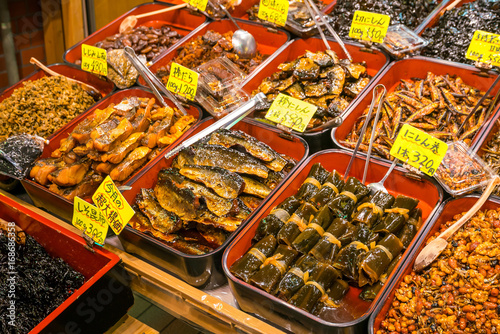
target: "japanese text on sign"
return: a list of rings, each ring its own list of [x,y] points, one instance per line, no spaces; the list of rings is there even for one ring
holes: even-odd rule
[[[265,118],[293,129],[300,132],[304,132],[309,122],[317,109],[317,106],[310,104],[284,94],[280,93],[275,99],[265,116]]]
[[[466,58],[471,60],[484,62],[489,63],[494,66],[500,66],[500,35],[487,32],[486,31],[476,30],[466,53]]]
[[[384,39],[388,29],[390,21],[390,17],[387,15],[368,12],[362,11],[355,11],[351,25],[349,33],[349,37],[378,43],[382,43]]]
[[[92,197],[92,199],[96,205],[96,206],[102,213],[106,219],[107,222],[112,229],[118,236],[135,213],[108,175],[96,191]]]
[[[106,237],[109,225],[107,223],[105,218],[99,209],[98,209],[91,204],[83,200],[78,197],[74,197],[74,206],[72,222],[73,225],[84,232],[88,236],[92,238],[97,244],[103,245]]]
[[[82,61],[81,66],[82,70],[83,70],[105,76],[107,76],[107,54],[105,49],[98,48],[90,45],[82,44],[81,48],[82,50]]]
[[[205,11],[207,6],[208,0],[182,0],[185,2],[196,8],[201,11]]]
[[[175,93],[185,97],[190,100],[194,100],[196,95],[199,75],[198,73],[178,64],[174,62],[171,67],[169,78],[167,84],[167,89]]]
[[[390,154],[404,162],[405,162],[425,173],[430,176],[434,176],[433,175],[441,163],[448,149],[448,145],[442,141],[437,139],[423,131],[404,123],[391,149]]]
[[[279,26],[285,26],[287,20],[289,4],[288,0],[261,0],[259,5],[258,18],[275,24]]]

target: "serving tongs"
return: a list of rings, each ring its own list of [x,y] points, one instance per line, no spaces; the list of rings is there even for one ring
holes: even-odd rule
[[[200,140],[221,128],[229,129],[253,111],[258,104],[262,104],[266,102],[266,97],[264,93],[259,93],[253,97],[253,98],[246,102],[238,108],[216,122],[206,128],[195,135],[185,140],[179,145],[170,151],[165,155],[165,159],[172,157],[178,153],[182,150],[194,144]]]
[[[137,70],[147,83],[153,92],[156,97],[164,107],[169,107],[160,93],[158,89],[170,99],[174,103],[177,108],[183,115],[188,115],[185,109],[182,105],[169,90],[167,90],[165,86],[149,69],[149,68],[140,61],[135,52],[131,47],[126,46],[124,49],[125,54],[132,64]]]

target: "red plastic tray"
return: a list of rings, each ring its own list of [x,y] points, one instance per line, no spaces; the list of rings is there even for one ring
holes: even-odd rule
[[[121,102],[123,98],[132,96],[154,98],[154,94],[143,88],[133,88],[125,90],[117,91],[112,95],[96,104],[85,113],[79,116],[60,130],[56,135],[52,137],[49,144],[44,149],[41,158],[45,158],[50,157],[52,152],[59,148],[61,140],[67,138],[68,136],[78,124],[97,109],[102,109],[112,103],[117,104]],[[49,189],[35,182],[28,178],[24,178],[21,182],[26,191],[33,201],[36,206],[42,207],[55,214],[69,221],[71,220],[73,211],[73,203],[61,196],[48,190]],[[159,159],[169,150],[177,145],[182,141],[189,136],[201,118],[201,111],[196,106],[190,106],[186,110],[189,114],[195,117],[197,121],[179,138],[173,143],[164,149],[159,156],[149,162],[130,177],[124,183],[131,179]],[[174,108],[174,104],[169,100],[165,101]]]
[[[485,91],[491,86],[497,75],[493,74],[487,78],[478,76],[479,71],[473,66],[425,57],[416,57],[391,63],[379,76],[372,84],[373,87],[378,84],[384,84],[388,93],[392,92],[400,82],[401,79],[424,78],[429,71],[437,75],[443,75],[447,74],[460,76],[465,83]],[[353,151],[339,143],[346,138],[358,118],[370,104],[372,99],[372,94],[371,89],[362,93],[356,104],[345,114],[343,123],[337,128],[332,130],[332,138],[335,144],[340,147],[347,150]],[[484,125],[478,131],[474,137],[472,143],[475,143],[481,136]],[[496,87],[489,96],[496,94],[500,88]],[[378,157],[373,157],[377,159],[383,159]],[[487,120],[484,124],[489,124]]]
[[[352,286],[342,302],[344,309],[335,321],[325,321],[283,301],[233,276],[229,270],[232,264],[252,247],[252,239],[261,219],[267,216],[274,207],[290,196],[294,195],[307,176],[312,165],[319,162],[329,171],[336,170],[343,174],[351,157],[350,153],[338,150],[325,150],[317,153],[308,158],[302,165],[300,169],[296,170],[257,214],[236,237],[227,248],[224,254],[223,263],[224,272],[228,278],[231,289],[239,305],[244,311],[256,314],[270,321],[279,327],[294,332],[335,333],[360,333],[365,332],[366,321],[377,305],[383,301],[382,294],[389,284],[388,282],[373,302],[365,302],[358,297],[361,289]],[[392,195],[400,194],[413,197],[420,200],[418,207],[422,209],[424,225],[414,238],[398,265],[403,263],[433,214],[442,200],[443,194],[441,189],[434,180],[426,177],[420,181],[407,178],[403,169],[396,167],[384,185]],[[389,164],[377,161],[372,161],[368,169],[366,183],[378,182],[388,170]],[[349,176],[362,177],[365,162],[365,158],[355,157]],[[397,269],[387,278],[389,283],[395,275]]]
[[[193,15],[189,10],[183,9],[178,9],[173,11],[140,18],[138,20],[137,26],[142,26],[158,28],[164,25],[168,25],[184,36],[179,43],[186,38],[201,25],[207,21],[206,17],[202,15]],[[81,58],[81,44],[93,45],[99,41],[103,40],[107,37],[119,32],[119,27],[124,18],[130,15],[136,15],[162,9],[171,5],[159,3],[148,3],[136,7],[114,20],[104,27],[95,32],[70,48],[65,53],[63,57],[65,62],[74,63]],[[162,57],[159,54],[157,58]]]
[[[378,305],[371,316],[369,322],[369,334],[375,334],[380,327],[381,321],[385,319],[393,300],[396,289],[399,285],[404,277],[412,271],[415,259],[425,245],[425,241],[431,236],[438,232],[441,225],[452,220],[454,215],[462,213],[470,209],[477,201],[480,195],[473,194],[468,196],[457,199],[450,198],[441,205],[431,221],[425,226],[425,230],[408,257],[398,272],[387,286],[382,297],[385,302]],[[500,199],[489,199],[479,210],[485,210],[497,208],[500,204]]]
[[[118,256],[98,246],[94,246],[93,253],[84,248],[86,244],[83,238],[61,227],[35,212],[28,209],[12,199],[0,193],[0,218],[10,222],[14,222],[43,246],[52,257],[60,257],[74,269],[82,274],[85,278],[85,284],[75,292],[33,329],[29,333],[50,332],[62,328],[66,325],[68,321],[73,321],[75,326],[86,332],[103,332],[121,318],[133,303],[133,297],[130,289],[119,286],[115,279],[114,286],[129,295],[125,299],[121,293],[116,295],[108,304],[109,309],[105,312],[94,312],[96,321],[88,324],[79,320],[88,319],[89,306],[84,304],[85,298],[96,296],[95,288],[104,282],[108,283],[109,278],[104,277],[121,261]],[[86,312],[83,317],[74,313],[77,306]],[[113,293],[108,290],[106,294]]]
[[[190,284],[196,286],[215,287],[225,283],[225,278],[222,272],[221,261],[223,251],[226,246],[251,218],[250,215],[240,226],[236,231],[231,234],[221,247],[205,255],[189,255],[179,251],[148,235],[133,229],[129,224],[119,236],[126,250],[139,255],[153,262],[178,276]],[[268,145],[280,153],[285,154],[297,160],[297,164],[288,175],[292,174],[299,166],[308,153],[308,147],[304,140],[294,135],[292,142],[279,136],[279,132],[269,127],[263,126],[252,120],[243,120],[235,125],[232,129],[243,131]],[[135,198],[142,188],[153,188],[157,181],[157,175],[161,169],[170,167],[174,158],[166,159],[162,158],[127,183],[132,189],[122,193],[130,204],[135,203]],[[197,133],[214,123],[214,119],[210,118],[203,121],[191,134]],[[267,200],[265,200],[260,206],[253,211],[252,216],[257,213]],[[285,182],[283,180],[267,198],[271,198],[273,193]]]

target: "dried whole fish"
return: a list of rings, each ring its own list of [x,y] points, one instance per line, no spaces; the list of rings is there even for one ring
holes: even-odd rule
[[[15,134],[34,134],[46,138],[91,106],[95,103],[94,99],[78,84],[70,82],[63,76],[50,76],[31,81],[26,81],[23,86],[15,90],[12,95],[0,102],[0,140]]]
[[[381,116],[377,125],[374,139],[373,154],[386,159],[393,160],[389,152],[400,129],[405,123],[422,130],[443,141],[452,141],[461,140],[469,145],[473,137],[488,118],[487,111],[492,101],[491,98],[487,98],[465,125],[461,133],[457,134],[460,126],[482,96],[484,92],[464,83],[460,77],[451,75],[438,75],[428,72],[426,78],[405,79],[391,92],[387,96],[382,109]],[[359,132],[365,121],[369,108],[366,108],[363,113],[355,122],[350,132],[345,139],[339,142],[343,145],[353,149],[359,136]],[[373,126],[373,118],[369,124],[359,149],[366,152]]]
[[[340,60],[334,51],[328,50],[314,53],[309,51],[291,62],[283,63],[278,66],[279,71],[264,79],[257,89],[252,94],[263,92],[267,97],[267,104],[262,104],[256,112],[256,117],[263,118],[277,95],[282,93],[319,107],[306,128],[311,129],[321,125],[342,114],[350,103],[367,85],[371,78],[367,73],[366,63],[352,63],[346,59]]]

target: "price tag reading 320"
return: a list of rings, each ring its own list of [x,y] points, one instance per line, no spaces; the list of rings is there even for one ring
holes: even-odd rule
[[[466,53],[466,58],[471,60],[485,62],[490,63],[494,66],[500,66],[500,35],[491,33],[486,31],[476,30]]]
[[[196,8],[201,11],[205,11],[207,6],[208,0],[182,0],[185,2]]]
[[[387,32],[389,26],[390,20],[390,16],[386,15],[362,11],[355,11],[351,25],[349,33],[349,37],[357,39],[379,43],[383,42]]]
[[[404,124],[399,132],[390,152],[391,155],[412,166],[417,168],[421,171],[432,177],[438,168],[447,152],[448,145],[442,141],[437,139],[423,131],[406,124]]]
[[[287,20],[289,4],[288,0],[261,0],[259,6],[258,17],[259,19],[273,23],[279,26],[285,26]]]
[[[178,64],[173,61],[169,77],[166,88],[174,93],[175,93],[185,97],[190,100],[194,100],[196,95],[199,75],[198,73]]]
[[[82,53],[82,61],[81,66],[82,70],[89,72],[94,73],[105,76],[107,76],[107,55],[106,50],[96,47],[84,44],[83,43],[81,47]]]
[[[317,110],[317,106],[313,105],[280,93],[275,99],[265,116],[265,118],[293,129],[300,132],[304,132],[310,120]]]
[[[73,225],[84,232],[88,236],[92,238],[97,244],[103,245],[106,237],[109,225],[107,223],[105,218],[99,209],[98,209],[91,204],[83,200],[78,197],[74,197],[74,209],[72,221]]]

